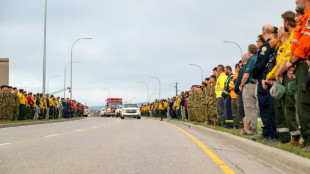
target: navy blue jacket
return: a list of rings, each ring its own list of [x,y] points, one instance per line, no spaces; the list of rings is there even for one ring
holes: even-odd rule
[[[235,80],[234,84],[235,82],[234,92],[238,94],[240,85],[241,85],[242,80],[245,70],[245,65],[243,65],[239,71],[237,79],[235,79]]]
[[[232,75],[229,75],[225,83],[223,92],[222,92],[221,96],[224,98],[229,97],[227,96],[231,96],[230,95],[231,90],[229,88],[229,84],[232,79],[233,79],[234,75],[235,74],[230,74]]]
[[[271,48],[269,43],[270,39],[268,39],[260,48],[258,52],[258,54],[254,69],[253,70],[253,79],[260,79],[264,78],[265,75],[264,72],[267,67],[266,66],[269,60],[270,56],[273,52],[273,49]]]

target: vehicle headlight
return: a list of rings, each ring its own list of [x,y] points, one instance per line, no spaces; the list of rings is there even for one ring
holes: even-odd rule
[[[137,109],[138,114],[140,111],[140,109]]]
[[[122,112],[125,113],[127,112],[123,109]]]

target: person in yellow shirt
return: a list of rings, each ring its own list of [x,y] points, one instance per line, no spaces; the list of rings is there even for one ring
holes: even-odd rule
[[[60,98],[61,97],[56,97],[58,98],[54,98],[55,108],[56,108],[55,115],[56,119],[60,117],[60,108],[61,106],[59,102]]]
[[[40,106],[39,104],[40,107],[39,110],[39,118],[42,119],[44,118],[44,105],[43,94],[40,94],[39,97]]]
[[[37,102],[37,95],[35,94],[34,93],[32,97],[33,103],[33,109],[34,113],[33,117],[34,115],[33,119],[36,120],[38,119],[38,115]]]
[[[215,86],[215,90],[217,101],[218,114],[220,115],[221,121],[221,126],[225,127],[225,123],[224,106],[224,101],[221,95],[224,89],[225,82],[227,79],[227,77],[224,71],[224,66],[220,64],[217,68],[217,73],[218,75],[217,80]]]
[[[44,106],[44,115],[46,120],[49,119],[49,109],[47,101],[49,99],[46,97],[45,96],[43,101],[45,102],[43,102]]]
[[[27,100],[24,94],[24,90],[22,89],[20,89],[18,94],[19,100],[20,98],[19,107],[19,115],[18,120],[24,120],[26,115],[26,100]]]
[[[164,100],[163,100],[159,102],[159,109],[161,120],[162,121],[165,116],[166,118],[167,109],[166,111],[167,105],[167,103],[166,105]]]
[[[291,59],[292,55],[291,50],[292,44],[296,42],[294,38],[294,30],[296,26],[298,21],[295,21],[295,13],[290,11],[286,11],[282,16],[284,23],[284,29],[285,33],[282,39],[282,42],[285,43],[282,53],[279,60],[277,60],[277,64],[275,68],[270,72],[273,74],[268,74],[267,78],[272,80],[273,79],[280,80],[286,88],[286,91],[284,95],[282,100],[283,102],[281,106],[274,112],[280,114],[275,114],[279,119],[275,118],[279,121],[280,127],[276,130],[281,133],[283,138],[284,132],[289,132],[289,135],[286,133],[286,137],[290,139],[289,145],[290,144],[296,147],[299,146],[300,134],[296,117],[296,108],[295,106],[296,102],[293,93],[289,92],[288,88],[288,84],[292,81],[290,78],[293,74],[291,71],[287,72],[286,63]],[[284,109],[284,112],[281,113],[280,109]],[[273,76],[275,73],[275,77]]]
[[[55,118],[55,106],[54,97],[52,94],[51,97],[47,100],[49,100],[49,113],[50,115],[49,116],[53,118]]]

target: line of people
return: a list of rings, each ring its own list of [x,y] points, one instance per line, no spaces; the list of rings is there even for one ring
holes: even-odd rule
[[[193,85],[190,91],[185,92],[178,96],[172,99],[157,101],[148,104],[141,107],[142,114],[148,116],[156,116],[186,119],[224,127],[241,129],[241,134],[246,135],[257,135],[257,121],[259,115],[263,123],[262,134],[254,137],[253,140],[262,140],[273,143],[287,143],[295,147],[299,146],[310,152],[310,37],[310,0],[297,0],[296,13],[289,11],[282,14],[283,25],[276,27],[269,24],[263,25],[262,32],[257,38],[256,43],[248,46],[248,53],[242,56],[242,58],[235,66],[235,74],[230,66],[219,65],[213,69],[213,75],[203,81],[201,85]],[[302,136],[303,140],[303,144],[299,144]]]
[[[71,101],[69,98],[63,99],[65,98],[56,97],[53,95],[49,96],[49,94],[43,95],[42,93],[32,94],[32,92],[28,93],[22,89],[13,88],[12,86],[2,85],[0,93],[0,121],[10,121],[23,120],[52,119],[69,118],[83,116],[84,109],[84,105],[74,100]]]

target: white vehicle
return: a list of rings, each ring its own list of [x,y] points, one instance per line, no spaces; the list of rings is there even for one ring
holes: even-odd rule
[[[138,105],[133,103],[127,103],[123,104],[121,112],[120,118],[123,119],[126,117],[128,117],[140,119],[141,117],[140,109]]]

